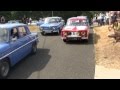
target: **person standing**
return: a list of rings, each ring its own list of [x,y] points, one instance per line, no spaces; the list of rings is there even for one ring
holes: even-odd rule
[[[32,18],[30,16],[29,20],[30,26],[32,22]]]
[[[1,16],[0,20],[1,18],[0,22],[2,23],[5,23],[5,17],[3,16]]]

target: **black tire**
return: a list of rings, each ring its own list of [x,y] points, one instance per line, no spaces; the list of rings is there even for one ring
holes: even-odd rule
[[[46,34],[43,30],[41,33],[44,37]]]
[[[5,59],[1,61],[0,64],[0,77],[1,79],[5,79],[8,75],[10,70],[10,64],[7,59]]]
[[[63,42],[67,42],[67,40],[65,39],[63,39]]]
[[[37,44],[35,42],[32,46],[32,49],[31,54],[36,54],[37,50]]]
[[[90,41],[87,39],[83,40],[87,43]]]

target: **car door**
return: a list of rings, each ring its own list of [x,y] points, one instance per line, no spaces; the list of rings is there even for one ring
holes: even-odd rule
[[[24,26],[20,26],[19,28],[18,26],[18,30],[20,39],[19,40],[22,44],[22,50],[21,48],[22,57],[24,57],[28,55],[31,51],[31,46],[32,48],[31,41],[31,37],[30,39],[29,34]]]
[[[15,28],[11,28],[9,36],[10,36],[10,49],[11,47],[10,52],[11,52],[10,57],[12,65],[16,64],[16,63],[22,59],[21,55],[22,57],[21,49],[20,51],[21,47],[22,43],[21,43],[19,38],[18,31],[17,27],[13,27]],[[13,37],[13,33],[15,29],[16,33],[15,35],[17,36],[15,37]]]

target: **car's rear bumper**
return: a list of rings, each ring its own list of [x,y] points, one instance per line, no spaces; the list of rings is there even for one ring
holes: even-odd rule
[[[73,40],[85,40],[89,38],[87,37],[83,37],[77,36],[79,37],[62,37],[62,39]]]

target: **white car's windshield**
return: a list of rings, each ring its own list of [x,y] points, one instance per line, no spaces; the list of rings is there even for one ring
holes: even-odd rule
[[[70,26],[87,26],[88,24],[89,23],[85,20],[68,20],[67,24],[65,25]]]
[[[6,29],[0,28],[0,42],[4,42],[8,41],[8,31]]]
[[[58,23],[59,22],[59,18],[45,18],[45,23]]]

